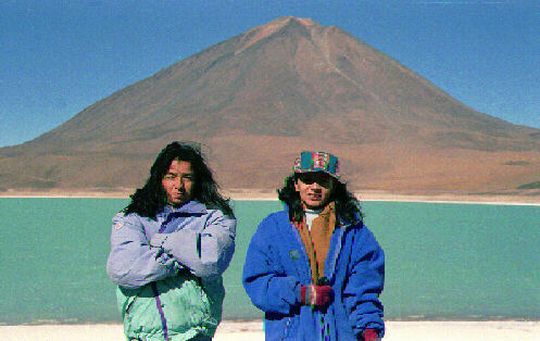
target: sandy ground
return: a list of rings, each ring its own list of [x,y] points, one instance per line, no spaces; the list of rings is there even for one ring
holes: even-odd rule
[[[434,321],[388,321],[386,335],[384,340],[393,341],[413,341],[477,340],[487,340],[500,341],[517,340],[524,341],[540,340],[540,321],[446,321],[442,322]],[[118,324],[98,324],[94,325],[72,325],[0,326],[0,339],[4,341],[26,340],[53,341],[73,340],[82,341],[92,340],[109,341],[123,340],[122,326]],[[246,322],[229,322],[225,321],[219,327],[214,340],[219,341],[247,341],[264,340],[264,335],[262,329],[262,322],[258,321]]]

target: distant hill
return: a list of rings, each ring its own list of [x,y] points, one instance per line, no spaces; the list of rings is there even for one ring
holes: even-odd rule
[[[212,167],[223,188],[273,189],[281,185],[282,178],[289,173],[294,156],[303,149],[318,149],[330,151],[341,157],[345,177],[355,189],[413,192],[449,191],[478,192],[509,191],[535,185],[540,179],[540,130],[513,124],[476,111],[453,98],[419,75],[336,27],[324,27],[308,19],[284,17],[250,30],[181,61],[90,106],[60,126],[27,143],[0,149],[0,186],[4,189],[94,189],[109,190],[139,187],[147,176],[148,169],[159,150],[172,140],[195,140],[203,143]]]

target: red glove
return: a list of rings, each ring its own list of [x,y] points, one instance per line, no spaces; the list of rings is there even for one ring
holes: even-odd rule
[[[374,329],[366,329],[363,333],[363,340],[366,341],[374,341],[379,340],[378,334],[376,330]]]
[[[334,293],[332,287],[328,285],[309,285],[301,287],[300,296],[300,300],[303,305],[310,305],[313,307],[326,308],[332,302],[334,297]]]

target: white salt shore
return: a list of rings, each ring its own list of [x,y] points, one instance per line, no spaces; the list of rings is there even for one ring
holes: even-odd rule
[[[474,340],[506,341],[510,340],[531,341],[540,339],[540,321],[387,321],[387,330],[384,340],[393,341],[418,341]],[[124,339],[121,324],[89,324],[87,325],[32,325],[0,326],[0,340],[7,341],[23,340],[56,341],[70,340],[85,341],[95,340],[106,341],[116,341]],[[261,321],[223,321],[219,328],[213,340],[220,341],[249,341],[264,340],[264,336]]]
[[[433,193],[401,194],[383,191],[372,191],[362,191],[353,194],[362,202],[367,201],[417,202],[436,203],[453,203],[468,204],[525,205],[540,206],[540,190],[535,190],[534,192],[518,194],[490,194],[442,193]],[[66,190],[68,191],[55,190],[47,192],[33,191],[24,191],[8,190],[6,191],[0,191],[0,198],[105,198],[128,199],[131,192],[127,191],[118,192],[88,191]],[[263,200],[278,201],[275,190],[248,190],[238,189],[234,190],[225,191],[225,195],[234,200],[245,200],[258,201]]]

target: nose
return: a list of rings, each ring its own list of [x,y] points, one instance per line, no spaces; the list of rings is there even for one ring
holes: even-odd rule
[[[180,177],[176,177],[178,178],[175,178],[173,184],[174,188],[179,189],[183,187],[183,182],[181,178]]]
[[[184,181],[181,177],[179,180],[178,187],[180,189],[184,189],[185,186]]]

